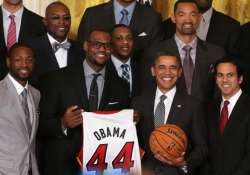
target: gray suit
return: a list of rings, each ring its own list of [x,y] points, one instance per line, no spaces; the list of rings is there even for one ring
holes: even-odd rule
[[[31,136],[28,135],[27,125],[25,121],[25,116],[24,111],[22,107],[20,99],[14,86],[7,75],[0,83],[0,147],[0,175],[27,175],[29,166],[29,158],[32,165],[32,171],[33,175],[39,175],[35,155],[35,138],[38,125],[38,118],[37,109],[40,98],[40,94],[38,90],[34,89],[32,86],[28,85],[30,103],[31,109],[31,115],[33,118]]]

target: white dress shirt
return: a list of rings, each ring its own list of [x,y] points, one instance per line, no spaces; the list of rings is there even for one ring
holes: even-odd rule
[[[187,44],[183,42],[183,41],[179,39],[177,35],[174,36],[178,49],[181,59],[182,65],[183,65],[184,60],[186,53],[183,49],[184,46],[188,45],[192,47],[192,50],[190,51],[190,55],[194,66],[195,64],[196,57],[197,41],[197,37],[194,38],[191,42]]]
[[[160,101],[160,99],[161,95],[165,95],[167,97],[164,101],[165,109],[165,114],[164,123],[166,123],[168,118],[168,117],[172,104],[176,91],[176,87],[172,88],[171,90],[166,93],[165,94],[161,92],[161,90],[157,87],[155,96],[154,107],[154,114],[156,109],[156,108],[158,104]]]
[[[229,118],[232,112],[235,105],[242,93],[242,90],[241,89],[229,99],[226,101],[229,101],[228,108],[228,118]],[[223,99],[220,106],[220,111],[222,110],[224,103],[225,100],[227,100],[223,97],[221,98]]]
[[[22,17],[23,12],[24,8],[22,7],[17,11],[13,14],[12,14],[8,11],[2,6],[1,7],[2,9],[3,21],[4,37],[6,45],[7,45],[7,38],[9,26],[11,22],[11,19],[9,17],[10,15],[14,15],[15,16],[15,20],[14,18],[16,25],[16,41],[18,41],[19,37],[20,30]]]
[[[196,31],[197,36],[201,39],[205,41],[206,40],[209,28],[212,15],[213,11],[212,7],[204,13],[202,14],[201,19],[201,20],[198,27]]]
[[[122,62],[117,58],[113,55],[111,55],[111,59],[114,65],[119,76],[120,77],[122,77],[122,70],[121,66],[124,64],[127,64],[129,67],[129,79],[130,89],[130,93],[132,90],[132,77],[131,62],[131,58],[129,58],[127,62],[124,63]]]
[[[67,62],[68,52],[69,51],[63,48],[59,48],[55,53],[55,56],[57,60],[57,62],[60,68],[62,68],[66,67],[68,63]],[[51,35],[47,33],[51,46],[53,47],[53,44],[57,42],[58,44],[59,42],[54,39]],[[67,37],[63,42],[60,43],[62,44],[68,41]]]

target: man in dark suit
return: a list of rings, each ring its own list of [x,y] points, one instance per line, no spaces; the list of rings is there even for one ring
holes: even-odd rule
[[[149,49],[149,51],[145,53],[144,63],[142,65],[142,72],[145,74],[142,77],[142,83],[145,87],[147,82],[149,87],[153,80],[148,69],[152,63],[152,59],[154,54],[160,51],[170,51],[178,55],[181,59],[183,70],[183,76],[178,80],[177,86],[181,92],[185,92],[205,102],[212,98],[215,94],[215,88],[213,76],[213,65],[216,60],[224,56],[224,50],[216,46],[203,41],[199,39],[196,35],[196,29],[199,23],[200,18],[199,11],[198,7],[195,1],[191,0],[179,0],[175,3],[174,10],[174,14],[172,18],[176,25],[176,32],[174,36],[168,40],[163,41]]]
[[[135,44],[134,45],[135,53],[140,55],[143,49],[148,47],[151,44],[162,39],[163,34],[161,28],[161,17],[159,13],[158,13],[152,8],[141,4],[135,0],[110,0],[109,2],[92,7],[88,8],[85,12],[80,23],[78,31],[78,41],[85,41],[88,37],[90,33],[93,29],[101,29],[110,32],[115,24],[121,24],[119,23],[125,24],[129,26],[133,32]],[[123,17],[121,10],[126,10],[126,16]]]
[[[71,19],[70,12],[67,6],[61,2],[57,1],[52,3],[47,6],[44,20],[44,24],[47,30],[47,34],[41,36],[33,39],[28,42],[33,48],[36,54],[36,61],[33,75],[31,79],[32,84],[39,88],[39,80],[40,76],[48,72],[52,71],[68,66],[68,65],[81,64],[84,57],[82,49],[80,43],[77,42],[70,39],[68,39],[68,35],[70,28],[71,23]]]
[[[3,0],[3,4],[1,5],[0,12],[0,80],[5,76],[7,72],[6,61],[7,46],[9,47],[18,41],[19,42],[23,42],[29,39],[34,37],[39,36],[45,33],[45,29],[43,24],[42,21],[42,17],[30,11],[23,6],[23,4],[22,0]],[[9,29],[11,22],[10,15],[14,15],[13,22],[15,26],[15,36],[11,43],[8,44],[8,37]]]
[[[241,87],[244,91],[245,92],[250,95],[250,58],[250,22],[247,23],[241,26],[241,32],[237,43],[236,50],[237,50],[236,53],[235,52],[237,59],[238,57],[244,69],[245,73],[244,80]]]
[[[177,80],[181,77],[182,71],[180,59],[174,55],[166,52],[156,54],[152,67],[151,65],[151,72],[155,79],[157,86],[144,93],[143,95],[134,98],[132,102],[132,108],[136,110],[140,115],[140,120],[137,126],[138,135],[140,146],[144,149],[146,153],[143,158],[142,162],[144,168],[148,169],[153,173],[158,175],[162,174],[175,175],[181,175],[185,173],[191,174],[195,173],[197,168],[204,162],[207,153],[206,140],[206,134],[202,108],[199,102],[194,98],[181,92],[176,85]],[[176,159],[172,160],[167,159],[164,155],[154,154],[150,151],[149,144],[149,137],[152,131],[157,127],[166,123],[175,124],[184,130],[188,138],[188,147],[184,155]],[[166,97],[163,102],[164,107],[163,116],[161,116],[161,123],[159,124],[157,120],[158,107],[161,102],[162,97]]]
[[[111,38],[109,34],[105,32],[96,30],[92,32],[88,40],[84,44],[84,48],[86,52],[86,58],[82,64],[62,69],[50,74],[41,81],[41,92],[42,96],[40,104],[40,115],[39,136],[43,138],[43,161],[42,174],[47,175],[77,174],[76,173],[78,169],[75,157],[82,145],[82,118],[81,111],[89,111],[93,112],[97,110],[120,110],[128,107],[129,88],[126,82],[118,77],[115,73],[110,71],[106,65],[107,61],[110,59],[111,49]]]
[[[122,78],[127,81],[130,87],[130,96],[133,97],[139,95],[140,91],[139,82],[139,67],[138,60],[136,60],[133,56],[133,49],[134,43],[133,36],[132,32],[129,27],[123,24],[119,24],[115,25],[111,33],[113,48],[111,58],[108,64],[110,68],[114,70],[114,72],[117,72],[118,76]]]
[[[207,175],[246,175],[250,173],[250,169],[249,165],[250,161],[250,115],[249,111],[250,103],[250,98],[241,90],[240,86],[243,80],[243,72],[237,61],[233,59],[227,58],[220,60],[216,63],[215,70],[216,83],[221,91],[222,97],[215,100],[211,105],[208,111],[209,146],[208,167]]]
[[[208,42],[219,46],[225,49],[225,50],[227,54],[232,54],[235,49],[237,39],[238,39],[240,28],[240,23],[236,20],[222,13],[217,11],[213,8],[212,7],[212,1],[214,0],[194,0],[198,3],[199,9],[202,15],[201,20],[197,29],[197,36],[201,39]],[[175,24],[171,21],[171,17],[163,22],[163,29],[165,33],[164,39],[168,39],[170,38],[174,35],[175,31]]]

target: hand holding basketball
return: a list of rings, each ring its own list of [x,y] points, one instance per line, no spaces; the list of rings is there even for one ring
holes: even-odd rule
[[[162,127],[157,128],[151,133],[149,141],[150,148],[153,153],[156,157],[158,159],[163,162],[173,165],[177,166],[181,166],[185,162],[184,158],[184,154],[186,150],[187,146],[187,139],[186,135],[182,129],[175,125],[171,124],[168,124],[164,125],[160,126]]]

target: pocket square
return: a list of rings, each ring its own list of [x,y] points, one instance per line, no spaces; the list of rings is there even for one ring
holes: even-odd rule
[[[147,33],[143,32],[139,34],[137,35],[139,36],[147,36]]]
[[[107,104],[112,105],[114,105],[120,103],[118,102],[110,102]]]

